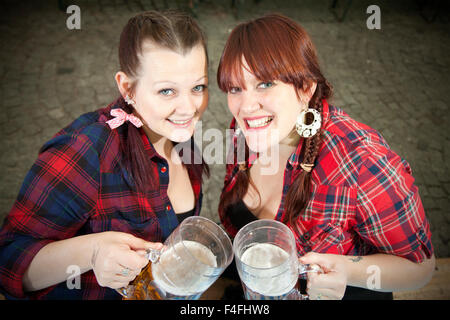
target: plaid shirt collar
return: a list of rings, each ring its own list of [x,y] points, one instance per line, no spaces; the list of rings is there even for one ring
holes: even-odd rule
[[[138,129],[141,136],[144,146],[144,148],[147,152],[149,156],[152,161],[156,156],[156,158],[163,159],[157,152],[152,144],[149,139],[142,127]]]

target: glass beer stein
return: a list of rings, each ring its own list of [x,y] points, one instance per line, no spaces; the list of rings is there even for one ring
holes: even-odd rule
[[[300,293],[297,287],[299,275],[309,272],[322,272],[318,266],[303,265],[298,260],[297,252],[294,235],[288,227],[279,221],[267,219],[261,219],[252,222],[240,229],[235,238],[233,244],[233,249],[237,268],[243,287],[245,296],[247,300],[307,300],[308,296]]]
[[[185,219],[172,233],[166,240],[162,250],[151,250],[147,252],[149,263],[133,281],[126,287],[117,290],[126,300],[154,300],[187,299],[199,299],[202,293],[214,283],[233,259],[233,254],[231,241],[225,232],[214,222],[204,217],[194,216]]]

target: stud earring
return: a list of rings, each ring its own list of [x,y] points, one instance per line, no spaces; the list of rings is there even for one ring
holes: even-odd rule
[[[316,110],[311,108],[307,108],[307,109],[301,112],[297,119],[295,126],[297,132],[301,137],[308,138],[314,136],[319,130],[321,126],[321,117],[320,112]],[[308,113],[312,113],[314,118],[312,122],[310,124],[306,124],[306,116]]]
[[[134,106],[135,104],[134,100],[131,99],[128,94],[127,94],[124,99],[127,104]]]

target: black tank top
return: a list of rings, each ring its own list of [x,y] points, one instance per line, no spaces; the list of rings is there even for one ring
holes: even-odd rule
[[[177,213],[176,216],[179,224],[181,224],[183,220],[187,218],[188,217],[193,216],[194,212],[195,212],[195,208],[191,210],[183,213]]]

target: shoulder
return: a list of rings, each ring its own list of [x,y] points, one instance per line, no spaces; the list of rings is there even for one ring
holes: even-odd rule
[[[345,144],[350,145],[354,148],[360,148],[369,151],[373,151],[374,149],[378,149],[382,150],[389,149],[389,146],[382,136],[377,130],[350,117],[344,110],[330,105],[326,123],[324,125],[324,132],[326,139],[333,139],[338,140]]]
[[[322,131],[323,137],[321,149],[318,160],[321,164],[322,172],[322,176],[318,176],[318,180],[329,180],[331,171],[335,171],[334,179],[340,180],[344,180],[346,184],[356,184],[359,170],[363,164],[371,160],[384,158],[395,154],[380,133],[376,130],[367,125],[353,119],[343,110],[337,107],[330,105],[327,113],[324,117],[324,122]]]
[[[110,119],[109,115],[112,105],[106,107],[92,112],[83,114],[57,133],[41,147],[40,153],[48,151],[52,149],[65,149],[70,145],[74,151],[89,148],[91,152],[86,152],[86,154],[96,155],[99,159],[107,157],[108,154],[114,153],[118,154],[120,149],[120,143],[121,135],[120,130],[111,130],[106,121]]]

